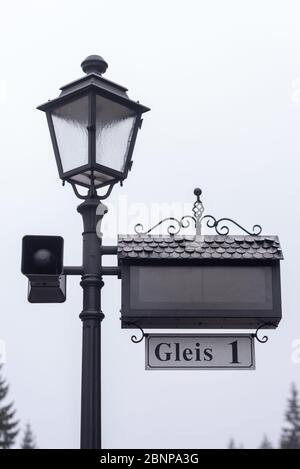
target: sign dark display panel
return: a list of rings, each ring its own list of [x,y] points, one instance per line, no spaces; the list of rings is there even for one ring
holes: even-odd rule
[[[268,266],[235,266],[220,266],[209,265],[205,266],[159,266],[130,266],[131,289],[130,296],[130,307],[134,309],[180,309],[190,309],[194,310],[203,309],[213,310],[218,309],[261,309],[268,310],[272,309],[272,268]]]
[[[122,280],[122,327],[127,328],[137,325],[143,328],[257,328],[264,324],[268,327],[277,327],[281,317],[280,268],[279,262],[282,257],[279,244],[275,238],[252,237],[206,237],[200,242],[189,242],[184,238],[177,237],[170,240],[155,237],[153,242],[150,236],[146,237],[127,238],[122,241],[119,257]],[[153,249],[157,242],[158,249]]]
[[[246,327],[257,327],[263,322],[277,325],[281,317],[280,299],[279,295],[280,287],[279,266],[273,265],[210,265],[197,266],[173,265],[131,265],[124,269],[122,277],[126,293],[123,296],[122,321],[134,322],[143,327],[152,328],[168,327],[174,328]]]

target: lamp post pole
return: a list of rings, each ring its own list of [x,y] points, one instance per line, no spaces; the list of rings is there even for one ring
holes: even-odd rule
[[[83,325],[82,350],[82,378],[81,401],[81,449],[101,449],[101,322],[104,316],[101,310],[101,290],[104,284],[101,271],[102,261],[102,240],[100,234],[97,236],[97,223],[101,223],[103,217],[107,210],[106,206],[102,204],[97,196],[90,191],[90,195],[77,209],[82,216],[84,229],[83,234],[83,265],[81,285],[83,289],[83,309],[80,315]]]
[[[66,300],[65,275],[81,275],[81,285],[83,289],[83,309],[80,315],[83,325],[81,421],[81,449],[101,449],[101,322],[104,316],[101,310],[101,290],[104,284],[102,277],[106,275],[119,275],[119,269],[115,267],[102,267],[102,256],[106,254],[117,254],[117,246],[102,246],[102,236],[98,229],[107,209],[101,201],[109,196],[115,184],[121,183],[126,179],[131,168],[133,152],[137,135],[142,123],[142,115],[151,109],[130,99],[126,88],[102,77],[108,66],[103,58],[97,55],[90,55],[81,63],[85,76],[62,87],[59,96],[37,107],[46,114],[59,175],[63,182],[70,183],[77,197],[84,200],[77,208],[83,219],[83,266],[57,268],[50,272],[53,288],[45,288],[45,276],[34,288],[40,290],[29,300],[36,302],[60,302]],[[33,273],[31,263],[28,269],[23,268],[23,273],[30,279],[37,274],[43,275],[43,269],[36,267]],[[78,191],[77,186],[89,189],[88,195],[84,196]],[[60,248],[61,260],[56,265],[62,264],[62,240],[56,242]],[[97,189],[108,188],[106,193],[98,196]],[[41,244],[43,249],[49,245],[46,238]]]

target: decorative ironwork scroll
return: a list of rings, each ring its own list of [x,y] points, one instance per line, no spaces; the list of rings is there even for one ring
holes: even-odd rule
[[[174,217],[168,217],[163,219],[155,225],[146,231],[144,231],[144,226],[140,223],[136,224],[134,228],[135,232],[138,234],[143,235],[147,235],[159,226],[166,222],[170,222],[172,223],[168,225],[167,230],[168,234],[172,236],[177,235],[180,231],[181,229],[185,229],[191,226],[192,221],[195,227],[195,221],[194,217],[189,215],[185,215],[179,220]]]
[[[137,324],[133,322],[129,322],[125,321],[127,325],[131,325],[140,330],[141,334],[142,334],[140,338],[138,339],[136,335],[134,333],[131,337],[131,341],[136,344],[139,343],[141,343],[143,340],[147,335],[141,327]]]
[[[143,225],[140,223],[136,224],[134,228],[136,234],[141,235],[147,235],[157,228],[165,223],[169,222],[167,229],[167,233],[171,236],[177,235],[182,229],[186,229],[191,226],[195,226],[196,236],[197,237],[201,236],[202,232],[202,225],[205,220],[207,228],[215,229],[216,234],[221,236],[225,236],[229,234],[230,230],[226,223],[230,223],[246,233],[251,236],[257,236],[261,234],[262,228],[260,225],[256,224],[252,227],[252,231],[248,230],[235,221],[230,218],[224,217],[217,219],[211,215],[203,215],[204,211],[204,206],[200,198],[202,193],[201,189],[197,188],[194,191],[194,195],[196,196],[196,200],[193,205],[192,211],[194,215],[186,215],[179,219],[172,217],[168,217],[163,219],[149,229],[145,231]]]
[[[269,340],[268,336],[264,335],[264,336],[260,338],[258,335],[258,333],[261,329],[265,328],[269,328],[273,326],[275,326],[271,323],[264,323],[258,327],[256,331],[253,335],[258,342],[261,343],[265,343]]]

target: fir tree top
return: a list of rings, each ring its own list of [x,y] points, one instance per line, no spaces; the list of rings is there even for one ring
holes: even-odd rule
[[[283,428],[280,445],[281,449],[300,449],[300,406],[299,402],[298,391],[294,383],[293,382],[291,389],[291,396],[288,400],[287,410],[285,414],[286,426]]]
[[[16,411],[13,408],[13,402],[6,404],[3,402],[6,398],[9,390],[9,387],[1,376],[0,374],[0,449],[8,449],[12,447],[14,443],[19,431],[18,426],[18,422],[14,419]],[[2,369],[2,364],[0,364],[0,373]]]
[[[273,449],[273,447],[270,441],[267,436],[268,435],[264,435],[262,442],[259,448],[260,449]]]
[[[31,427],[29,423],[27,423],[25,427],[23,439],[21,446],[21,449],[36,449],[36,445],[35,440]]]

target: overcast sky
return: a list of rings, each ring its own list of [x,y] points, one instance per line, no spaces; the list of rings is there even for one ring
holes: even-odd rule
[[[168,371],[152,372],[144,370],[144,344],[135,345],[130,342],[131,333],[120,329],[120,280],[106,277],[103,293],[103,393],[103,447],[108,448],[209,448],[226,447],[231,436],[248,447],[258,447],[264,433],[277,445],[291,380],[300,387],[300,364],[292,360],[293,341],[300,339],[299,288],[299,254],[300,56],[299,1],[282,1],[127,0],[87,0],[1,1],[0,22],[0,107],[1,203],[0,339],[6,342],[7,362],[3,370],[11,386],[10,395],[15,401],[20,421],[31,421],[40,448],[75,448],[79,446],[81,357],[81,322],[78,317],[81,310],[82,293],[78,278],[68,278],[67,303],[51,305],[31,305],[26,300],[27,281],[20,273],[21,238],[25,234],[63,235],[65,242],[65,264],[72,265],[81,263],[81,219],[76,210],[78,202],[68,184],[63,188],[58,177],[45,117],[36,106],[58,95],[59,87],[81,76],[80,62],[89,54],[101,54],[109,64],[106,77],[129,88],[129,96],[150,107],[136,146],[133,169],[123,187],[114,188],[109,203],[111,209],[104,225],[104,243],[115,243],[118,232],[133,231],[136,207],[145,206],[154,211],[159,203],[188,208],[193,202],[193,188],[201,186],[206,210],[218,217],[229,216],[248,227],[260,222],[264,234],[280,236],[285,259],[282,265],[283,319],[277,330],[270,332],[267,345],[256,344],[257,371]],[[146,223],[149,212],[140,210],[140,219]],[[124,207],[130,211],[124,220]]]

